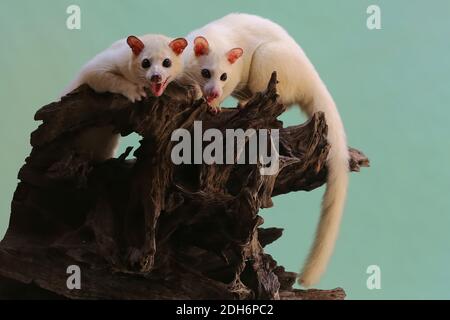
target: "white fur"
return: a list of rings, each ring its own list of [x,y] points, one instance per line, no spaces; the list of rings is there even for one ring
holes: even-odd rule
[[[109,92],[121,94],[128,98],[131,102],[139,101],[146,96],[145,88],[150,86],[150,77],[155,73],[162,75],[162,82],[168,84],[181,74],[183,67],[183,60],[181,55],[176,55],[168,45],[173,39],[161,35],[150,34],[138,37],[146,45],[139,55],[134,54],[127,43],[126,39],[119,40],[107,49],[97,55],[84,66],[69,86],[63,91],[62,96],[66,95],[83,84],[87,84],[97,92]],[[79,151],[89,155],[96,161],[102,161],[113,157],[118,146],[119,135],[114,133],[112,127],[93,128],[83,133],[76,141],[76,146]],[[151,60],[152,64],[150,68],[146,69],[142,68],[141,63],[144,58]],[[163,68],[162,61],[167,58],[171,58],[172,64],[171,68]]]
[[[326,190],[323,201],[321,215],[314,242],[299,279],[301,285],[308,286],[317,283],[325,270],[334,248],[345,203],[348,181],[348,152],[345,131],[334,101],[315,69],[301,48],[282,27],[269,20],[256,16],[245,14],[230,14],[191,33],[187,36],[189,44],[185,54],[185,69],[183,79],[197,82],[204,95],[213,86],[221,93],[221,97],[210,103],[217,108],[223,100],[232,95],[239,99],[243,105],[248,98],[242,92],[256,93],[264,90],[273,71],[277,71],[279,83],[278,88],[281,102],[286,105],[299,104],[309,116],[319,111],[324,111],[328,127],[328,140],[331,146],[328,158],[328,177]],[[210,53],[198,57],[194,55],[192,45],[197,36],[203,36],[209,43]],[[241,47],[245,53],[232,65],[226,58],[226,54],[231,48]],[[201,77],[200,69],[209,68],[213,77],[208,80]],[[219,78],[225,71],[228,75],[228,81],[222,82]]]

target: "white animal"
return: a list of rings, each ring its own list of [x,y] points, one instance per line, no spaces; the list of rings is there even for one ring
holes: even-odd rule
[[[184,62],[181,55],[187,44],[186,39],[182,38],[172,39],[162,35],[149,34],[139,37],[133,36],[117,41],[110,47],[97,55],[84,66],[74,80],[63,92],[62,97],[83,84],[87,84],[97,92],[109,92],[121,94],[133,102],[142,100],[146,95],[145,88],[149,88],[155,97],[161,96],[169,83],[177,78],[182,72]],[[83,153],[90,155],[94,161],[103,161],[114,156],[120,136],[114,132],[111,126],[94,128],[83,133],[76,141],[77,149]]]
[[[192,81],[198,84],[197,88],[216,112],[220,111],[220,103],[231,95],[240,100],[240,104],[244,106],[249,97],[242,92],[257,93],[265,89],[273,71],[277,72],[279,82],[278,87],[280,102],[286,105],[298,104],[306,114],[310,116],[319,111],[324,112],[328,127],[328,141],[331,146],[327,161],[328,171],[327,185],[322,205],[320,220],[313,245],[299,278],[299,283],[307,287],[318,282],[325,270],[333,251],[337,237],[345,202],[348,183],[348,166],[349,156],[343,124],[333,99],[314,67],[301,48],[295,41],[282,27],[271,21],[257,16],[245,14],[230,14],[190,33],[187,37],[189,44],[184,55],[185,63],[184,73],[181,79],[185,81]]]

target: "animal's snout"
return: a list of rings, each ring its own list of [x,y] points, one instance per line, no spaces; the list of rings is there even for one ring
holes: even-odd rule
[[[156,83],[160,83],[162,80],[162,78],[160,74],[153,74],[150,79],[151,82]]]
[[[206,97],[208,101],[211,101],[216,99],[220,96],[219,92],[214,90],[214,91],[209,92]]]

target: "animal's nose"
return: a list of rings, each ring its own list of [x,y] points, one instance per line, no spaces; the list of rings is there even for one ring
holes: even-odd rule
[[[208,98],[213,99],[215,99],[219,97],[219,93],[217,91],[213,91],[209,93]]]
[[[157,74],[155,74],[151,76],[150,81],[155,83],[159,83],[163,80],[162,79],[161,75]]]

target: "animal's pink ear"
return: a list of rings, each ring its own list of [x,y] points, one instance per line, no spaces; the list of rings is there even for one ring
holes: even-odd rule
[[[186,39],[182,38],[178,38],[170,42],[169,46],[173,51],[176,55],[180,55],[184,50],[187,47],[188,43]]]
[[[199,36],[195,38],[194,43],[194,51],[196,56],[208,55],[209,51],[209,44],[205,37]]]
[[[136,56],[140,54],[144,48],[145,46],[143,42],[138,38],[135,36],[129,36],[127,39],[127,43],[132,50],[133,52]]]
[[[232,64],[234,64],[243,54],[243,49],[241,48],[235,48],[233,49],[232,49],[226,54],[228,61]]]

